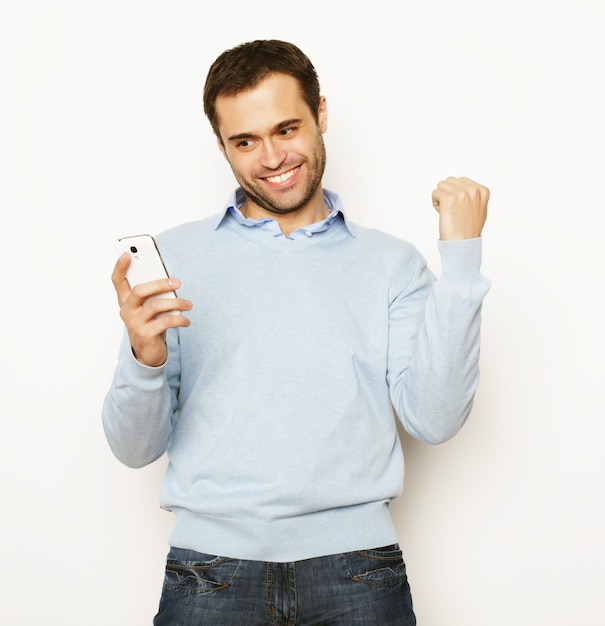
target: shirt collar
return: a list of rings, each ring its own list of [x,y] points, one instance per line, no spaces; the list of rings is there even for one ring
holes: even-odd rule
[[[219,228],[224,221],[227,215],[231,215],[240,225],[251,227],[258,227],[272,232],[274,236],[281,236],[282,234],[276,222],[273,218],[268,218],[256,219],[243,217],[240,208],[245,202],[245,195],[240,186],[233,191],[223,209],[216,219],[215,230]],[[304,227],[294,232],[314,233],[326,230],[341,216],[349,233],[352,237],[356,236],[353,227],[348,220],[343,210],[342,201],[338,194],[324,188],[323,193],[324,201],[330,213],[324,220]]]

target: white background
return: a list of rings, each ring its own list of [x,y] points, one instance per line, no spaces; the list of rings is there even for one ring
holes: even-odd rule
[[[327,187],[341,193],[352,220],[413,240],[438,274],[437,221],[429,192],[445,175],[467,175],[488,185],[493,193],[484,238],[484,273],[494,282],[484,307],[481,386],[471,418],[459,435],[445,445],[430,447],[405,438],[406,487],[393,512],[406,556],[420,626],[594,626],[604,620],[603,405],[603,215],[605,6],[601,0],[429,0],[413,3],[308,0],[304,3],[232,1],[84,0],[0,0],[0,251],[2,267],[2,319],[0,475],[1,479],[0,556],[4,572],[0,605],[0,623],[15,626],[146,626],[156,611],[172,517],[157,506],[164,461],[141,470],[128,470],[112,458],[101,429],[100,407],[113,372],[121,327],[109,278],[114,259],[112,243],[117,236],[158,230],[219,211],[233,186],[232,174],[220,155],[202,110],[202,87],[208,66],[222,50],[250,39],[274,37],[295,42],[314,60],[329,107]]]

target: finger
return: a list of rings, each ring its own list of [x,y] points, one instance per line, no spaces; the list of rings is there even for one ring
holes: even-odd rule
[[[127,301],[120,310],[120,315],[128,330],[131,345],[138,359],[148,364],[163,362],[165,350],[165,333],[168,328],[188,327],[192,323],[180,312],[191,310],[192,302],[179,298],[163,298],[159,297],[150,299],[142,305],[138,306]]]
[[[441,195],[438,189],[434,189],[431,195],[431,197],[432,203],[434,208],[438,211],[439,211],[440,205]]]
[[[119,304],[121,306],[130,293],[131,289],[126,276],[126,271],[130,263],[130,255],[125,252],[119,257],[114,266],[111,279],[117,294]]]
[[[458,177],[460,178],[450,177],[446,179],[452,186],[465,190],[472,196],[476,193],[480,194],[481,199],[485,201],[489,200],[490,192],[488,188],[474,180],[467,177]]]
[[[440,181],[437,186],[433,191],[431,196],[433,205],[438,212],[442,203],[452,194],[456,192],[457,188],[452,177],[441,181]]]
[[[183,328],[191,325],[191,320],[184,315],[172,315],[172,311],[190,310],[191,307],[184,304],[179,304],[175,299],[171,299],[168,308],[164,307],[160,301],[163,298],[154,298],[146,304],[141,314],[147,322],[138,327],[138,331],[140,338],[145,334],[145,341],[149,342],[158,337],[163,337],[164,333],[170,328]],[[183,309],[177,308],[184,305]]]
[[[436,208],[445,200],[446,196],[453,199],[456,198],[458,202],[461,202],[478,198],[481,201],[485,202],[489,197],[489,190],[485,187],[467,177],[450,177],[440,182],[433,194],[433,204]]]
[[[466,185],[479,186],[479,183],[467,177],[462,176],[457,178],[453,177],[452,177],[454,181],[458,181],[460,185]]]
[[[466,191],[475,187],[476,183],[470,179],[463,177],[449,177],[440,183],[441,188],[451,193],[454,193],[462,191]]]
[[[147,311],[143,314],[150,319],[153,319],[161,315],[175,312],[179,313],[190,311],[193,307],[191,302],[182,298],[178,298],[157,296],[158,297],[152,297],[145,302],[143,307]]]
[[[157,296],[161,294],[175,291],[176,289],[180,287],[180,281],[175,278],[163,278],[135,285],[132,290],[134,297],[142,301],[153,296]]]
[[[490,196],[490,190],[485,186],[475,181],[465,177],[460,179],[469,187],[478,192],[481,199],[485,203],[489,200]]]
[[[182,317],[182,313],[192,310],[193,306],[191,302],[181,298],[154,296],[143,301],[135,295],[135,290],[133,290],[125,301],[120,309],[120,316],[129,329],[144,328],[151,324],[148,328],[153,329],[154,327],[152,323],[159,318],[164,316],[177,318]],[[164,328],[160,328],[159,332],[163,332]],[[180,321],[176,325],[183,325]]]

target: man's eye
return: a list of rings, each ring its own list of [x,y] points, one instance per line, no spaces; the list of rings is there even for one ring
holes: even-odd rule
[[[244,139],[246,140],[241,140],[237,142],[236,147],[241,148],[248,148],[252,145],[252,141],[250,140]]]
[[[286,136],[286,137],[291,135],[295,132],[295,128],[293,127],[287,127],[289,128],[285,128],[281,129],[279,134],[282,136]]]

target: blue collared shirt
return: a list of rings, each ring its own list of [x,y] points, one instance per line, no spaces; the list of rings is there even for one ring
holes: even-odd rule
[[[240,209],[245,202],[245,196],[242,188],[237,188],[231,195],[223,210],[220,214],[215,226],[216,230],[228,215],[242,226],[257,228],[267,231],[274,237],[286,237],[281,230],[277,221],[273,218],[266,218],[256,219],[244,217]],[[342,219],[351,236],[356,236],[342,209],[342,201],[336,193],[323,188],[323,196],[329,215],[323,220],[297,229],[288,235],[286,239],[293,240],[302,237],[311,237],[315,234],[325,231],[338,219]]]

